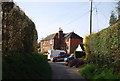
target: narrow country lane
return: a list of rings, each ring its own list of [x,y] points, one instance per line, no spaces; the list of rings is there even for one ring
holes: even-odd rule
[[[49,62],[50,65],[52,69],[52,75],[53,73],[52,78],[53,79],[76,79],[80,81],[80,80],[83,81],[83,80],[86,81],[84,78],[85,77],[83,77],[76,71],[79,69],[75,68],[71,68],[67,66],[66,67],[64,62],[60,62],[52,63],[54,62]]]

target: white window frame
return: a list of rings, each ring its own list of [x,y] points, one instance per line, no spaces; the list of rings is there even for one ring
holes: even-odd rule
[[[53,44],[53,40],[51,38],[50,40],[50,44]]]

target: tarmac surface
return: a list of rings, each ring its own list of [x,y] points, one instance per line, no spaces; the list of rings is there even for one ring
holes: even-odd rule
[[[82,81],[86,81],[86,79],[77,72],[80,68],[74,68],[76,67],[71,68],[65,65],[65,62],[54,62],[56,63],[52,62],[49,61],[49,63],[52,69],[52,77],[53,81],[55,79],[75,79],[79,81],[81,80]]]

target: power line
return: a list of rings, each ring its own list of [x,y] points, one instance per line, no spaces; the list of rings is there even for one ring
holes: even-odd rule
[[[96,7],[96,14],[97,18],[96,16],[97,22],[97,31],[99,31],[99,23],[98,19],[99,21],[98,16],[98,11]]]
[[[91,11],[89,10],[83,14],[75,19],[71,21],[64,25],[63,26],[69,25],[69,24],[73,23],[78,20],[82,17],[83,17]],[[96,8],[97,7],[102,3],[100,2],[96,5],[95,6],[92,10],[93,12]]]
[[[91,11],[88,11],[86,12],[77,18],[64,25],[62,26],[65,26],[74,22],[78,20],[82,17],[83,17]]]
[[[100,2],[96,5],[95,6],[93,9],[93,11],[102,3]]]
[[[93,9],[94,10],[91,10],[91,13],[90,16],[91,14],[90,18],[91,16],[90,21],[90,35],[92,32],[92,11],[93,11],[96,10],[96,14],[97,16],[97,8],[101,3],[102,2],[99,3],[96,5],[95,6]],[[99,28],[98,19],[98,15],[97,18],[97,28]],[[92,1],[91,0],[91,5],[92,5]],[[92,6],[91,6],[91,7],[92,7]]]
[[[99,9],[99,11],[103,16],[105,19],[109,21],[109,20]]]
[[[68,11],[64,14],[60,15],[61,18],[62,16],[62,18],[72,14],[71,12],[71,10],[69,11]],[[55,22],[59,19],[57,18],[52,21]],[[72,9],[72,12],[74,12],[78,9],[74,9],[73,11]]]

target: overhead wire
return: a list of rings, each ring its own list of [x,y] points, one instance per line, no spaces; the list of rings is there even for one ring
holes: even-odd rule
[[[105,19],[109,21],[109,19],[103,12],[99,10],[100,14],[101,13]],[[115,3],[110,3],[114,6],[118,3],[113,2]],[[117,14],[117,12],[114,13]]]
[[[65,26],[74,22],[78,20],[82,17],[83,17],[87,14],[89,14],[87,13],[91,11],[90,10],[86,12],[80,16],[73,20],[62,26]]]
[[[98,16],[98,11],[96,7],[96,17],[97,21],[96,19],[97,23],[97,33],[99,30],[99,23],[98,19],[99,21]]]
[[[64,25],[62,26],[66,26],[77,21],[78,20],[82,18],[80,17],[83,17],[91,11],[89,10],[83,14],[75,19],[71,21]],[[100,2],[96,5],[95,6],[92,10],[93,11],[102,3]]]
[[[107,16],[105,15],[99,10],[99,11],[103,16],[105,19],[109,21],[109,18],[105,17]]]
[[[71,10],[69,11],[68,11],[64,14],[60,15],[62,18],[68,16],[68,14],[71,15],[72,14],[71,11]],[[57,18],[52,21],[55,22],[56,22],[58,18]],[[72,9],[72,12],[74,12],[78,9],[74,9],[73,11]]]

